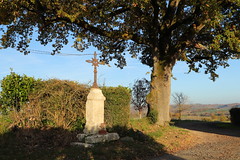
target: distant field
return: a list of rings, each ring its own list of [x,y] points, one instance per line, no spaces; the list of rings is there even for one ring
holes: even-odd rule
[[[230,122],[229,117],[227,116],[222,115],[220,116],[182,116],[182,118],[180,119],[185,120],[193,120],[208,121],[217,121],[226,122]]]
[[[229,120],[230,115],[229,112],[229,111],[231,108],[240,107],[240,103],[235,103],[231,104],[190,104],[188,109],[182,112],[182,119],[191,120],[198,120],[215,121],[224,121]],[[177,116],[177,107],[175,106],[171,106],[171,113],[173,118],[176,118]]]
[[[182,113],[181,119],[184,120],[195,120],[212,121],[217,121],[228,122],[230,121],[229,117],[230,117],[229,111],[231,108],[240,107],[240,105],[239,103],[235,103],[233,104],[211,104],[207,105],[201,104],[194,104],[190,105],[191,107],[184,111]],[[171,108],[171,115],[172,119],[178,119],[179,117],[179,115],[177,111],[178,108],[173,106]]]
[[[193,104],[189,105],[192,106],[188,109],[182,112],[182,120],[194,120],[213,121],[219,121],[228,122],[229,120],[230,115],[229,112],[230,109],[236,107],[240,107],[240,103],[235,103],[231,104]],[[139,119],[141,117],[145,117],[147,113],[147,109],[144,109],[142,115],[140,116],[138,111],[136,111],[132,106],[130,110],[131,112],[131,118],[135,119]],[[172,105],[170,113],[171,113],[171,118],[174,119],[178,119],[178,116],[176,115],[177,111],[177,108]]]

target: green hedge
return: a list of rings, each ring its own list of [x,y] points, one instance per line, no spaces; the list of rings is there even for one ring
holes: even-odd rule
[[[85,106],[90,87],[71,81],[53,79],[42,81],[44,80],[36,80],[33,78],[25,76],[20,76],[12,72],[11,75],[4,79],[2,83],[3,88],[2,89],[1,99],[4,105],[8,104],[9,106],[13,106],[18,108],[17,110],[11,111],[10,116],[13,121],[13,125],[20,127],[31,127],[35,128],[48,127],[61,127],[65,129],[75,130],[78,129],[83,129],[85,121]],[[103,93],[106,98],[105,105],[105,122],[109,128],[117,126],[122,127],[127,126],[129,121],[131,92],[129,88],[118,86],[120,87],[103,87],[102,89]],[[11,96],[15,96],[13,97],[20,100],[16,107],[6,99]],[[6,92],[11,93],[10,95],[6,96],[2,94]],[[24,98],[20,97],[24,95]],[[21,102],[27,102],[25,104]],[[13,91],[15,92],[8,92]]]
[[[106,123],[108,127],[115,127],[117,126],[122,127],[127,126],[127,125],[129,121],[130,111],[130,107],[131,93],[130,89],[126,87],[119,86],[117,87],[103,87],[102,90],[103,93],[106,98],[105,105],[105,111],[104,109],[105,117],[105,123]]]
[[[240,108],[233,108],[231,109],[230,109],[229,113],[230,111],[230,119],[232,124],[240,126]]]

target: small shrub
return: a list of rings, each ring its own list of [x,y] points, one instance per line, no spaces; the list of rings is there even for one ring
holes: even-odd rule
[[[35,80],[33,77],[29,77],[25,75],[22,76],[17,74],[16,73],[11,71],[10,75],[5,76],[1,82],[1,86],[2,90],[0,93],[1,100],[1,104],[0,108],[2,112],[6,114],[9,111],[14,109],[18,111],[20,110],[21,106],[27,102],[28,102],[29,98],[28,100],[29,93],[30,93],[33,91],[39,80]]]
[[[170,117],[172,118],[170,119],[175,119],[175,120],[179,119],[180,115],[179,113],[171,113]]]
[[[86,120],[85,122],[85,118],[80,117],[76,119],[78,120],[75,121],[75,123],[73,123],[71,130],[75,130],[73,131],[79,130],[83,130],[85,126]]]
[[[222,113],[219,117],[219,121],[224,122],[228,121],[229,120],[227,116],[223,114]]]
[[[230,111],[230,119],[232,124],[240,126],[240,108],[233,108],[231,109],[230,109],[229,113]]]
[[[210,117],[205,117],[200,120],[207,122],[211,122],[212,120],[212,118]]]
[[[158,118],[158,112],[156,110],[152,109],[151,109],[148,115],[149,122],[152,124],[155,124],[157,122]]]

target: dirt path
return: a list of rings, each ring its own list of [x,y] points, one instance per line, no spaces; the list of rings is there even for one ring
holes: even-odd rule
[[[175,125],[183,128],[188,129],[196,138],[194,142],[192,142],[196,144],[194,146],[188,149],[176,152],[177,153],[166,154],[161,157],[155,158],[152,160],[240,160],[240,128],[234,128],[229,125],[222,123],[215,123],[195,121],[182,121]]]

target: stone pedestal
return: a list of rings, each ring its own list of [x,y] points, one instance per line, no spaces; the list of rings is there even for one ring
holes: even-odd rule
[[[99,143],[104,143],[112,141],[115,141],[120,139],[119,135],[116,133],[107,133],[103,135],[99,134],[90,135],[84,134],[78,134],[77,137],[79,141],[80,142],[73,142],[69,145],[82,147],[86,148],[90,148],[95,146],[93,145]]]
[[[92,88],[91,87],[90,92],[87,97],[86,108],[86,123],[84,131],[85,134],[97,134],[98,132],[101,128],[101,126],[104,122],[104,102],[106,98],[104,96],[99,88]]]
[[[84,142],[88,144],[102,143],[106,142],[115,141],[119,139],[120,138],[118,134],[116,133],[107,133],[103,135],[97,134],[93,135],[79,134],[78,133],[77,137],[80,142]]]

